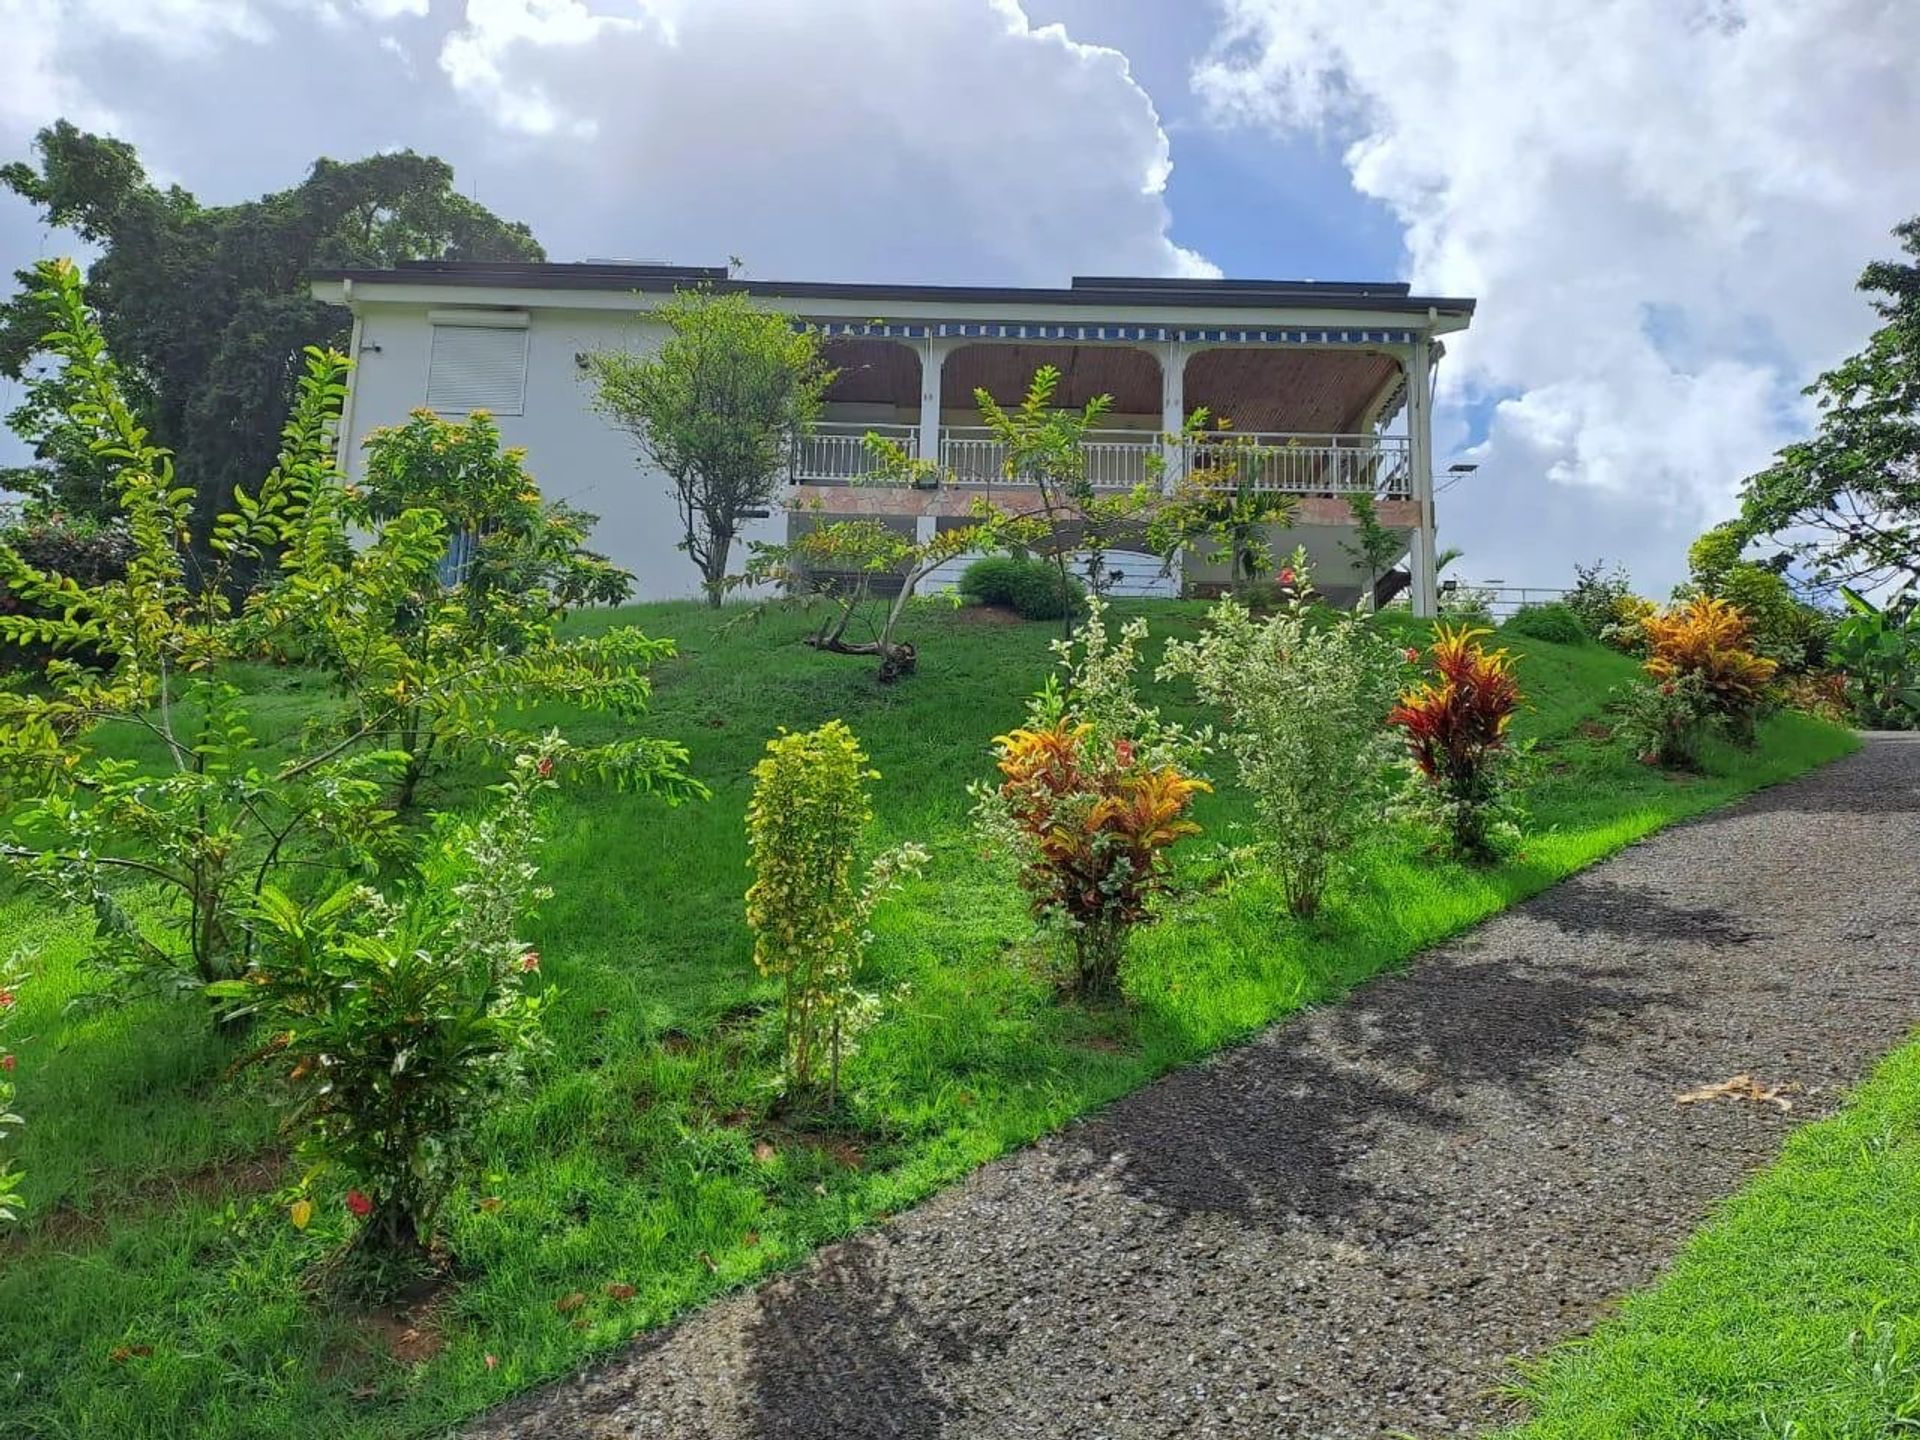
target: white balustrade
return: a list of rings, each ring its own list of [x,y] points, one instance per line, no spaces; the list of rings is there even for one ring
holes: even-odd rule
[[[918,427],[895,424],[864,424],[832,421],[819,423],[796,444],[792,475],[797,482],[861,481],[877,474],[884,468],[865,440],[871,433],[900,445],[911,459],[918,456]]]
[[[1206,432],[1186,441],[1184,473],[1193,481],[1227,486],[1242,476],[1256,492],[1307,495],[1369,494],[1386,499],[1412,496],[1410,446],[1406,437],[1333,434]],[[916,426],[822,422],[798,447],[793,477],[799,481],[853,482],[872,478],[881,468],[864,440],[872,432],[899,443],[910,456],[919,456]],[[1082,444],[1088,480],[1096,490],[1119,491],[1157,483],[1161,437],[1141,430],[1089,430]],[[939,460],[950,485],[1020,487],[1024,481],[1007,473],[1005,448],[986,427],[957,426],[941,428]]]

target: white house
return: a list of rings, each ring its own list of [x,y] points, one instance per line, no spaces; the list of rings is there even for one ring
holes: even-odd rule
[[[977,387],[1014,402],[1043,363],[1063,371],[1058,403],[1076,406],[1102,392],[1114,398],[1104,429],[1088,438],[1088,465],[1096,484],[1131,488],[1149,475],[1148,454],[1161,452],[1164,476],[1205,471],[1209,439],[1175,440],[1197,408],[1260,443],[1256,484],[1299,497],[1291,529],[1271,537],[1277,553],[1305,544],[1322,588],[1336,597],[1355,595],[1364,579],[1342,546],[1353,533],[1348,497],[1357,490],[1376,495],[1381,521],[1404,537],[1414,608],[1430,614],[1435,604],[1431,396],[1441,337],[1468,326],[1474,301],[1411,295],[1406,284],[1078,277],[1060,289],[733,280],[725,269],[644,264],[485,264],[417,261],[388,270],[330,270],[314,277],[313,295],[352,311],[354,368],[342,428],[349,472],[358,472],[364,436],[422,407],[454,416],[486,408],[546,491],[601,516],[593,543],[635,574],[640,599],[685,598],[699,593],[664,477],[641,468],[632,438],[595,413],[582,358],[595,349],[657,345],[663,329],[649,313],[675,290],[703,285],[744,292],[821,330],[838,371],[820,427],[793,458],[793,494],[824,500],[827,514],[880,516],[926,533],[962,520],[976,494],[1013,494],[973,404]],[[953,482],[934,490],[852,484],[870,465],[862,439],[875,430],[944,465]],[[1196,555],[1182,567],[1186,588],[1202,591],[1226,577],[1221,565]],[[745,538],[784,538],[789,518],[778,509]]]

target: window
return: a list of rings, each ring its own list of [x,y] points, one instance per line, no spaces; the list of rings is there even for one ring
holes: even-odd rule
[[[502,416],[523,414],[527,360],[527,318],[524,313],[474,312],[433,312],[426,406],[434,412],[463,415],[480,408]]]

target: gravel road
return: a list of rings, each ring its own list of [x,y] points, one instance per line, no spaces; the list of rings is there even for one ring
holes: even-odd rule
[[[1338,1437],[1463,1434],[1512,1416],[1500,1389],[1513,1361],[1587,1328],[1617,1295],[1652,1280],[1711,1207],[1775,1154],[1788,1128],[1822,1113],[1920,1018],[1920,741],[1875,736],[1858,756],[1632,847],[1328,1008],[1297,1017],[1209,1063],[1172,1075],[759,1289],[721,1300],[569,1381],[522,1397],[464,1432],[472,1439],[864,1440],[868,1437]],[[1744,1072],[1765,1084],[1798,1085],[1792,1111],[1741,1098],[1677,1105],[1679,1093]]]

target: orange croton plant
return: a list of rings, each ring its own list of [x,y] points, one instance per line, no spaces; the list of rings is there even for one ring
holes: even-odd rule
[[[1697,674],[1712,697],[1714,709],[1727,720],[1750,727],[1751,717],[1762,701],[1764,688],[1778,670],[1778,664],[1751,651],[1751,623],[1738,608],[1717,597],[1699,596],[1684,605],[1648,618],[1644,623],[1650,655],[1643,668],[1657,682],[1669,682]]]
[[[1063,915],[1070,925],[1081,990],[1100,990],[1114,985],[1126,930],[1147,917],[1150,899],[1165,887],[1169,847],[1201,828],[1186,816],[1196,795],[1212,787],[1171,764],[1153,765],[1140,758],[1130,740],[1101,741],[1092,726],[1061,715],[1050,724],[1019,729],[996,739],[1001,801],[1023,841],[1022,883],[1037,913]]]

